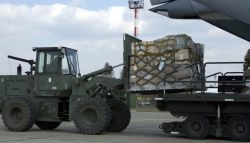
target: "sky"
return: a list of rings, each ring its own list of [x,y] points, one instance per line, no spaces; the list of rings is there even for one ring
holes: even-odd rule
[[[22,5],[23,4],[31,6],[40,5],[51,5],[57,3],[66,4],[64,5],[74,6],[86,9],[93,10],[104,9],[108,7],[115,6],[123,6],[127,5],[127,1],[125,0],[105,0],[107,1],[101,0],[102,1],[94,0],[62,0],[58,1],[54,0],[39,0],[41,1],[35,0],[1,0],[1,3],[8,3],[20,5],[20,4]]]
[[[133,11],[129,9],[126,0],[39,0],[0,0],[0,64],[2,68],[0,68],[0,74],[15,74],[19,62],[7,59],[7,54],[29,59],[34,59],[36,54],[32,51],[32,47],[59,46],[64,46],[73,48],[78,50],[81,73],[84,74],[102,68],[107,61],[112,65],[116,65],[122,63],[123,47],[123,33],[133,34]],[[145,41],[161,38],[167,35],[178,34],[187,34],[191,36],[195,42],[202,43],[205,45],[205,61],[243,61],[246,52],[250,43],[200,20],[180,20],[170,19],[148,11],[151,6],[149,0],[145,0],[145,9],[139,11],[139,38]],[[222,70],[242,71],[242,67],[232,68],[225,66],[222,66],[211,69]],[[22,63],[24,70],[28,70],[28,65]],[[115,71],[116,75],[119,75],[119,71]]]

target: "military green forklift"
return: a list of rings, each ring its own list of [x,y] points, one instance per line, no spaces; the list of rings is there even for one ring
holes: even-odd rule
[[[102,74],[112,71],[114,67],[109,67],[81,76],[78,63],[77,51],[66,47],[39,47],[32,50],[36,52],[36,61],[32,60],[28,60],[12,56],[8,56],[8,58],[28,63],[30,66],[30,71],[26,72],[27,75],[21,75],[22,71],[20,65],[17,69],[17,75],[0,75],[0,108],[4,125],[10,130],[13,131],[20,132],[29,130],[35,123],[40,129],[47,130],[51,130],[57,128],[62,122],[73,121],[79,132],[85,134],[100,134],[105,131],[112,132],[121,132],[128,126],[131,116],[129,108],[122,97],[116,95],[117,92],[124,89],[123,80],[103,77]]]

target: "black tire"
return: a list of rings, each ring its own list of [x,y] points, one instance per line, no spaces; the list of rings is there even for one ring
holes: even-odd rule
[[[248,141],[250,138],[250,123],[249,118],[248,118],[244,116],[239,116],[237,117],[232,117],[230,118],[228,123],[227,125],[228,129],[227,130],[229,134],[229,136],[232,140],[237,141]]]
[[[13,99],[9,99],[5,104],[3,110],[2,119],[4,124],[9,130],[19,132],[26,131],[30,129],[34,124],[37,117],[37,113],[35,105],[27,99],[25,98],[11,98]]]
[[[107,128],[110,123],[111,117],[111,111],[109,107],[106,103],[102,98],[86,97],[84,97],[78,102],[74,111],[73,120],[75,125],[79,132],[85,134],[89,134],[94,135],[103,133]]]
[[[107,129],[107,131],[112,132],[120,132],[127,128],[130,122],[131,116],[130,110],[127,104],[120,100],[116,99],[113,99],[108,102],[112,111],[112,118],[110,124]]]
[[[211,126],[209,120],[208,121],[207,117],[198,115],[192,115],[190,116],[185,120],[184,125],[184,132],[188,138],[195,139],[203,139],[207,137],[209,135]]]
[[[61,123],[62,122],[57,122],[43,121],[36,121],[36,124],[40,129],[45,130],[52,130],[57,128]]]

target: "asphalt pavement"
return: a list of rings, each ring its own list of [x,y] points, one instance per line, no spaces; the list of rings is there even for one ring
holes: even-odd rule
[[[201,140],[197,140],[187,139],[186,137],[179,135],[169,136],[162,132],[158,127],[162,122],[173,121],[177,119],[168,113],[160,112],[138,112],[132,111],[132,117],[131,122],[128,128],[122,132],[118,133],[105,133],[101,135],[87,135],[79,134],[76,129],[72,122],[68,122],[62,123],[60,127],[52,131],[43,131],[38,128],[34,125],[32,129],[26,132],[11,132],[5,128],[2,122],[0,122],[0,143],[61,143],[212,143],[210,142],[216,143],[233,142],[227,139],[215,138],[211,137],[207,139]]]

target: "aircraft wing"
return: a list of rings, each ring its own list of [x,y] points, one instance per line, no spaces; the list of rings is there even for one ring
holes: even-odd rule
[[[247,12],[250,6],[250,0],[151,0],[151,4],[157,6],[150,9],[150,11],[172,18],[177,19],[201,19],[222,29],[231,33],[248,41],[250,41],[250,14]]]

